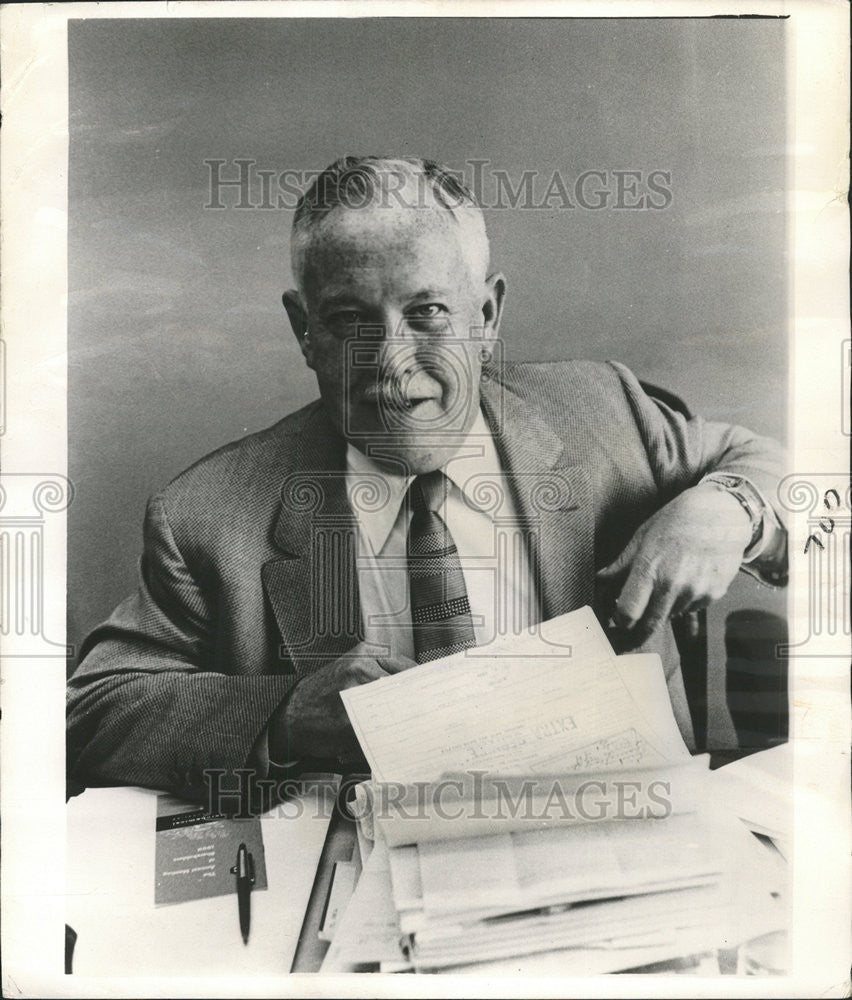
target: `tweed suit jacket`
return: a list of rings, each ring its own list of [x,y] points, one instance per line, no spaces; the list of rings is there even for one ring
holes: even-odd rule
[[[217,450],[180,475],[148,503],[138,590],[86,639],[68,688],[68,771],[74,781],[89,785],[132,784],[168,790],[186,797],[203,798],[208,768],[230,771],[249,765],[264,777],[269,770],[267,723],[300,678],[353,648],[361,633],[352,513],[345,492],[345,446],[318,401],[264,430]],[[510,365],[485,371],[481,402],[520,516],[534,523],[530,554],[545,620],[595,601],[594,571],[613,560],[648,516],[714,468],[747,475],[766,497],[774,496],[781,463],[778,445],[741,428],[682,417],[646,396],[633,374],[617,363],[558,362]],[[667,626],[641,647],[662,653],[674,711],[688,743],[691,729],[675,644]],[[330,538],[338,542],[335,557],[322,557]]]

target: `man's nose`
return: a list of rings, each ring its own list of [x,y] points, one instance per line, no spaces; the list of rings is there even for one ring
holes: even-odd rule
[[[386,322],[378,354],[378,365],[381,375],[388,379],[398,379],[411,374],[418,366],[417,354],[419,343],[419,339],[404,318],[400,317],[393,326]]]

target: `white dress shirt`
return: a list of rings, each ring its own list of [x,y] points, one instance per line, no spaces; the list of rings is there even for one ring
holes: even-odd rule
[[[457,548],[468,594],[477,647],[523,632],[540,620],[537,592],[522,531],[518,524],[515,505],[490,432],[480,411],[463,444],[442,470],[450,481],[447,500],[437,511],[447,524]],[[406,542],[411,512],[403,501],[414,476],[395,475],[379,467],[374,461],[350,444],[347,449],[347,493],[358,527],[357,567],[365,641],[388,647],[387,655],[402,655],[414,658]]]

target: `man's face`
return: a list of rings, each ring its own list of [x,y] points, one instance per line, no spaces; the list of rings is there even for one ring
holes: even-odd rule
[[[334,209],[324,220],[306,255],[302,305],[310,335],[301,345],[308,364],[316,373],[321,397],[335,426],[355,447],[396,471],[419,474],[442,466],[457,450],[477,414],[483,350],[496,334],[503,291],[503,278],[472,273],[471,254],[464,246],[464,230],[448,211],[438,208],[379,207],[366,209]],[[293,320],[294,292],[284,298]]]

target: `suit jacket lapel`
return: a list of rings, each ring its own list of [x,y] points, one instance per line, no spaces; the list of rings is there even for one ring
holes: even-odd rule
[[[345,445],[327,418],[319,405],[306,419],[300,438],[295,471],[281,483],[282,504],[273,539],[284,555],[265,563],[262,572],[263,584],[282,637],[281,659],[290,659],[299,675],[350,650],[363,637],[356,565],[356,525],[346,496]]]
[[[591,480],[587,469],[572,462],[560,439],[527,400],[522,400],[493,377],[482,385],[483,410],[493,433],[503,468],[511,484],[517,513],[529,532],[529,554],[541,605],[542,619],[546,620],[592,602],[594,594],[594,512]]]

